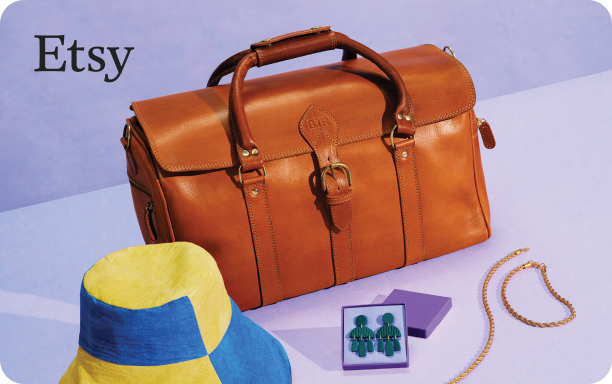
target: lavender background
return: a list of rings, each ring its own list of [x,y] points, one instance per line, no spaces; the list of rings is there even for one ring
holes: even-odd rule
[[[0,24],[0,178],[0,212],[125,183],[125,159],[119,140],[125,118],[132,115],[128,108],[130,102],[205,87],[208,76],[221,61],[256,41],[291,31],[322,25],[329,25],[380,52],[427,43],[443,46],[450,45],[471,73],[481,100],[612,69],[612,21],[603,5],[590,0],[476,0],[454,1],[433,0],[327,1],[131,1],[23,0],[10,5],[3,15]],[[135,47],[120,78],[111,84],[103,82],[104,73],[116,74],[110,55],[105,49],[106,69],[102,72],[33,72],[38,66],[38,40],[36,34],[65,35],[65,45],[59,50],[61,59],[70,62],[67,49],[75,39],[86,51],[79,53],[79,65],[90,63],[86,50],[94,46],[117,47]],[[337,50],[249,71],[249,76],[259,76],[338,61],[341,53]]]
[[[58,1],[22,0],[9,6],[0,21],[0,363],[7,376],[20,384],[57,382],[76,353],[79,315],[78,287],[85,271],[102,256],[125,247],[142,244],[125,175],[125,161],[119,138],[130,101],[204,87],[209,74],[220,61],[256,41],[292,30],[327,24],[381,52],[426,43],[451,46],[473,76],[478,95],[477,114],[490,120],[498,142],[496,150],[482,152],[492,211],[493,236],[489,241],[454,254],[293,299],[245,313],[282,342],[291,360],[295,382],[398,382],[429,383],[446,382],[465,368],[486,342],[485,314],[480,302],[480,287],[488,269],[513,250],[527,246],[534,250],[503,268],[491,283],[489,296],[498,329],[492,352],[467,380],[474,383],[568,383],[593,384],[610,370],[612,340],[609,272],[612,267],[612,207],[610,195],[612,168],[610,106],[612,99],[612,20],[602,5],[589,0],[557,1],[364,1],[254,2]],[[323,349],[310,338],[340,335],[339,309],[342,305],[380,303],[395,288],[453,297],[453,309],[428,340],[409,338],[411,362],[409,369],[351,372],[341,371],[340,342]],[[508,315],[498,297],[503,274],[529,259],[546,262],[554,288],[575,305],[579,317],[565,327],[545,330],[529,328]],[[108,85],[102,78],[114,67],[106,53],[107,70],[99,73],[38,73],[38,42],[34,34],[66,34],[62,60],[69,60],[66,49],[76,38],[80,46],[135,47],[119,80]],[[530,270],[514,277],[508,295],[516,311],[550,322],[566,316],[568,311],[548,294],[537,272]],[[329,52],[250,71],[252,77],[337,61],[341,52]],[[81,53],[80,65],[89,63],[86,53]]]

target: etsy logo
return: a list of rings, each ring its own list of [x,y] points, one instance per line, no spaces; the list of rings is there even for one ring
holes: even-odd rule
[[[57,71],[62,72],[66,71],[66,60],[59,64],[58,41],[62,47],[64,44],[64,35],[35,35],[34,37],[39,39],[39,67],[34,71],[39,72]],[[124,58],[120,59],[118,51],[120,47],[108,47],[107,50],[111,55],[112,59],[118,73],[111,79],[107,73],[104,78],[104,82],[114,82],[119,78],[124,69],[130,53],[135,47],[125,47],[126,52]],[[88,54],[90,61],[87,66],[87,70],[91,72],[100,72],[104,70],[106,66],[106,62],[100,55],[104,54],[105,47],[95,46],[88,50]],[[85,47],[79,47],[75,39],[73,44],[66,50],[70,52],[71,69],[75,72],[80,72],[85,71],[86,67],[79,65],[79,51],[84,51]],[[47,50],[51,45],[55,45],[55,49]],[[47,59],[55,63],[48,64]],[[48,65],[56,65],[53,67],[48,67]],[[95,62],[93,67],[91,62]],[[55,44],[51,43],[55,40]]]

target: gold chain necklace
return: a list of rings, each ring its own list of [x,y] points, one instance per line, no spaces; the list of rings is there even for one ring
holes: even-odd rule
[[[511,271],[506,277],[502,286],[502,300],[509,313],[519,320],[529,325],[537,327],[551,327],[563,325],[571,321],[576,317],[576,313],[571,303],[559,295],[552,287],[548,279],[546,272],[546,266],[542,263],[538,263],[530,261]],[[528,268],[539,268],[546,285],[552,295],[570,309],[571,315],[565,319],[557,322],[545,323],[534,322],[525,318],[514,311],[508,302],[505,293],[508,282],[512,276],[518,272]],[[487,342],[483,350],[475,361],[462,373],[447,384],[454,384],[463,379],[477,367],[484,358],[488,352],[492,343],[495,328],[492,314],[487,299],[487,292],[489,281],[497,269],[506,262],[524,252],[529,251],[529,248],[525,248],[516,251],[499,261],[490,271],[484,281],[482,292],[482,299],[489,322],[489,334]]]

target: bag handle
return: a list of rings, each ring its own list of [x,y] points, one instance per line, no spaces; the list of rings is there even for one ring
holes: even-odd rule
[[[334,32],[328,27],[318,27],[310,30],[300,31],[265,40],[251,45],[251,52],[244,55],[238,62],[235,67],[230,90],[229,102],[230,118],[236,141],[238,155],[242,172],[246,171],[263,168],[263,159],[253,138],[246,117],[242,92],[245,77],[249,69],[255,66],[261,66],[337,48],[357,53],[377,65],[391,80],[395,87],[398,104],[394,116],[398,133],[410,136],[414,135],[413,121],[412,117],[414,113],[411,102],[402,78],[395,68],[385,59],[374,51],[340,33]]]
[[[210,87],[218,85],[221,79],[225,76],[233,72],[239,61],[245,56],[254,51],[251,49],[261,43],[265,43],[270,44],[270,41],[278,39],[278,37],[274,39],[266,39],[259,43],[253,45],[248,49],[240,52],[230,57],[224,61],[213,71],[207,83],[207,87]],[[296,32],[301,35],[318,33],[325,30],[329,30],[330,27],[317,27],[309,30]],[[348,60],[357,58],[357,54],[351,51],[343,50],[342,60]],[[284,35],[285,37],[292,34]]]

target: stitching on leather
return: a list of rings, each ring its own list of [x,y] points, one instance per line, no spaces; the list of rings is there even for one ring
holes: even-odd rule
[[[351,278],[350,282],[355,280],[354,265],[352,247],[352,238],[350,222],[349,220],[349,225],[347,229],[348,240],[349,252],[349,259],[351,270]],[[352,209],[350,204],[349,206],[349,216],[352,222]]]
[[[249,197],[251,190],[256,186],[263,183],[261,182],[250,185],[245,188],[245,198],[247,205],[249,215],[249,219],[251,224],[252,234],[254,246],[260,281],[260,289],[262,296],[262,305],[267,305],[267,301],[265,289],[265,283],[264,279],[262,262],[260,257],[260,253],[258,243],[257,231],[255,223],[255,219],[253,217],[253,210],[251,202],[251,197]]]
[[[267,155],[263,157],[266,160],[274,160],[276,159],[285,157],[285,156],[294,154],[297,155],[314,152],[313,151],[311,147],[304,147],[306,148],[302,148],[295,150],[288,151],[276,154],[271,155]]]
[[[479,128],[480,131],[483,138],[483,142],[485,146],[487,149],[491,149],[495,147],[495,140],[492,131],[489,126],[489,129],[481,128]]]
[[[279,298],[278,296],[278,301],[282,301],[283,297],[280,278],[280,273],[278,263],[277,251],[276,249],[274,232],[273,227],[270,210],[268,202],[267,195],[264,182],[261,182],[261,192],[262,190],[267,216],[269,229],[272,246],[274,260],[276,275],[278,292]]]
[[[167,165],[161,158],[158,151],[157,152],[155,141],[152,139],[148,141],[155,147],[154,152],[157,161],[161,164],[163,169],[170,171],[206,170],[213,169],[217,169],[223,167],[231,167],[241,165],[239,160],[228,162],[212,163],[196,165],[172,167]],[[338,141],[338,145],[342,146],[343,145],[365,140],[371,138],[380,137],[390,133],[392,129],[388,129],[371,133],[345,139]],[[313,152],[312,147],[304,147],[297,149],[263,156],[262,159],[270,161],[285,157],[289,155],[298,155]],[[230,116],[230,125],[232,125],[234,134],[234,141],[239,146],[230,111],[228,115]],[[146,125],[146,121],[142,120],[143,125]],[[238,147],[240,153],[243,147]],[[231,102],[229,107],[231,110]]]
[[[487,238],[491,238],[491,232],[490,223],[487,219],[484,208],[480,191],[477,173],[476,164],[476,153],[475,155],[476,148],[475,144],[472,140],[472,156],[474,184],[476,194],[478,201],[478,205],[480,209],[487,234]],[[472,114],[474,113],[472,110]],[[486,185],[485,188],[486,190]]]
[[[465,76],[469,86],[471,95],[471,99],[470,104],[453,112],[452,112],[422,121],[416,121],[414,125],[416,127],[426,125],[430,123],[438,121],[447,119],[455,116],[461,113],[472,109],[475,104],[476,98],[475,90],[472,79],[464,65],[456,59],[441,50],[437,46],[430,44],[424,44],[427,46],[434,48],[438,52],[444,55],[446,59],[450,60],[454,63],[459,65],[461,69]]]
[[[335,282],[334,286],[335,285],[339,285],[339,268],[337,258],[337,247],[336,238],[335,240],[336,235],[332,227],[331,228],[332,223],[330,223],[330,230],[332,241],[332,254],[334,266]],[[331,217],[331,213],[330,216],[330,220],[332,220]]]
[[[490,149],[494,148],[496,143],[492,130],[489,124],[489,129],[482,128],[481,126],[477,126],[477,131],[473,137],[474,139],[478,134],[479,131],[481,135],[483,143],[485,147],[485,148]],[[472,121],[473,125],[478,123],[478,118],[474,117]]]
[[[380,137],[390,133],[392,129],[386,129],[388,130],[384,130],[358,136],[345,139],[338,141],[338,144],[342,145],[352,143],[357,141],[361,141],[367,139],[376,137]]]
[[[417,199],[417,203],[419,216],[420,244],[420,250],[419,261],[424,261],[424,250],[423,231],[423,227],[422,212],[420,198],[420,191],[419,187],[417,170],[416,165],[416,161],[414,147],[413,145],[411,150],[412,156],[412,160],[416,191]]]
[[[256,49],[255,51],[257,55],[258,59],[258,65],[259,67],[264,66],[264,60],[263,53],[260,49]]]
[[[349,219],[347,223],[344,227],[339,227],[336,223],[336,218],[337,214],[333,213],[337,210],[335,209],[340,209],[338,205],[331,206],[330,209],[334,226],[340,230],[340,231],[344,231],[349,225],[350,227],[351,217],[351,213],[350,208],[351,210],[351,205],[352,204],[348,203],[349,209]]]
[[[265,46],[284,40],[294,37],[306,35],[313,34],[327,30],[329,30],[330,26],[318,27],[320,28],[299,31],[293,32],[278,36],[269,40],[264,42],[260,42],[252,44],[253,47],[260,47]]]
[[[337,137],[339,134],[339,125],[335,117],[329,112],[324,109],[313,104],[311,104],[306,111],[300,121],[299,130],[301,132],[302,136],[309,144],[314,151],[318,159],[320,169],[324,168],[323,164],[327,164],[329,163],[325,158],[321,158],[322,153],[320,153],[317,149],[321,133],[325,134],[329,138],[333,144],[333,154],[336,159],[338,159],[337,148]],[[336,131],[336,139],[333,138],[325,131],[320,128],[315,141],[313,144],[309,139],[309,135],[303,131],[304,126],[304,122],[307,116],[314,107],[324,112],[333,118],[335,123]]]
[[[311,147],[318,159],[319,165],[320,169],[321,168],[322,160],[317,150],[317,145],[321,131],[322,130],[320,130],[314,143],[310,142],[309,135],[304,132],[303,130],[304,126],[304,122],[306,118],[306,117],[315,105],[311,104],[307,109],[302,118],[300,121],[299,130],[302,135],[302,136],[308,143]]]
[[[155,151],[156,158],[165,170],[172,171],[202,170],[215,169],[222,167],[230,167],[240,165],[239,161],[224,162],[218,163],[210,163],[201,165],[197,165],[174,167],[167,166],[159,157],[158,159],[159,154]],[[391,129],[380,131],[349,138],[337,141],[340,146],[372,138],[383,136],[390,133]],[[289,155],[297,155],[314,152],[310,146],[297,149],[263,156],[263,159],[270,161],[285,157]],[[155,146],[153,139],[149,141]],[[234,137],[237,145],[237,140],[235,136]]]
[[[333,31],[330,31],[331,43],[331,50],[334,50],[336,47],[337,42],[336,41],[335,35]]]
[[[156,144],[154,140],[150,140],[150,142],[156,158],[160,164],[165,165],[158,152]],[[140,123],[141,120],[142,121],[142,125],[144,130],[147,135],[147,137],[151,137],[148,126],[144,118],[138,119]],[[137,116],[141,116],[137,103],[132,103],[133,109]]]
[[[403,179],[401,165],[400,149],[398,148],[395,152],[396,166],[396,170],[400,192],[400,200],[402,212],[402,219],[404,228],[405,252],[405,261],[404,266],[409,265],[410,257],[410,249],[408,233],[407,226],[407,215],[405,203],[405,192],[403,184]]]
[[[353,196],[352,191],[350,191],[350,194],[346,195],[336,198],[330,197],[332,198],[328,198],[330,202],[329,204],[338,205],[348,201],[352,200]]]
[[[338,245],[336,241],[336,233],[333,231],[331,231],[332,241],[332,250],[334,262],[334,268],[336,279],[335,285],[344,284],[345,282],[340,280],[340,267],[337,256],[338,252]],[[339,233],[345,232],[347,235],[349,259],[349,263],[351,268],[351,275],[350,280],[345,281],[347,282],[350,281],[354,281],[354,267],[352,249],[352,240],[350,231],[351,227],[349,223],[347,231],[342,231]]]

